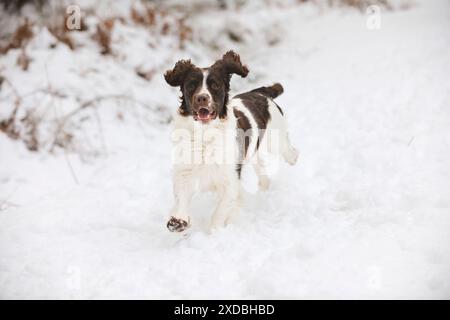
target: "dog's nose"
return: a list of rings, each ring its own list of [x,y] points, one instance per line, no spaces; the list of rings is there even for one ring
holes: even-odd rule
[[[196,100],[197,104],[202,107],[207,106],[209,104],[209,100],[210,98],[208,94],[199,94],[198,96],[197,94]]]

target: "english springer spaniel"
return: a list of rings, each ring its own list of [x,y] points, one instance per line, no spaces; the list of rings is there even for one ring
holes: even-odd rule
[[[230,51],[208,68],[199,68],[187,60],[179,60],[173,69],[166,72],[164,76],[168,84],[181,89],[181,104],[175,117],[172,138],[175,143],[173,158],[174,164],[174,191],[175,203],[166,227],[171,231],[182,232],[190,226],[191,220],[189,209],[192,196],[198,191],[216,191],[219,196],[219,203],[211,219],[210,229],[226,225],[239,210],[241,205],[242,186],[240,181],[242,166],[251,163],[258,177],[260,190],[268,189],[269,180],[264,166],[262,150],[281,155],[289,164],[294,165],[298,157],[298,152],[289,142],[283,111],[273,100],[283,92],[283,87],[278,83],[271,86],[258,88],[229,98],[230,80],[233,73],[245,78],[250,70],[240,62],[240,55]]]

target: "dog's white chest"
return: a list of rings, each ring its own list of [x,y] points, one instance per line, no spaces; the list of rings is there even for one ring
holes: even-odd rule
[[[194,141],[193,146],[193,156],[195,161],[192,166],[193,175],[197,182],[198,189],[202,191],[213,191],[222,188],[224,184],[226,184],[229,179],[228,175],[232,174],[234,159],[229,149],[233,150],[235,145],[235,140],[227,143],[225,138],[218,135],[205,137],[202,142]]]
[[[224,187],[230,181],[230,175],[235,175],[237,149],[236,140],[236,129],[230,122],[217,120],[213,123],[209,125],[203,125],[188,119],[177,118],[175,121],[174,131],[172,136],[175,150],[174,159],[176,161],[175,165],[178,169],[182,168],[184,172],[189,172],[192,178],[195,182],[196,189],[200,191],[215,191]]]

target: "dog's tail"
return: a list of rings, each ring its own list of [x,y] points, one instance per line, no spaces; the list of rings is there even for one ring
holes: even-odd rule
[[[266,87],[264,86],[257,88],[251,91],[251,92],[255,92],[263,95],[272,99],[276,98],[284,92],[284,90],[281,84],[279,83],[275,83],[274,85]]]

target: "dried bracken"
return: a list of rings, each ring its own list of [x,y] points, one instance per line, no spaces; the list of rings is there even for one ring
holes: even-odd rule
[[[130,15],[132,20],[137,24],[150,27],[150,26],[154,26],[156,22],[156,11],[155,9],[150,7],[146,7],[143,11],[143,13],[139,12],[135,7],[132,7],[130,11]]]
[[[12,112],[9,117],[0,121],[0,132],[2,132],[12,139],[19,139],[20,135],[20,130],[16,124],[17,116],[18,111],[21,104],[22,100],[17,91],[12,85],[9,80],[1,76],[1,84],[5,83],[10,86],[12,91],[15,96],[14,104],[14,108]]]
[[[192,39],[192,28],[186,24],[186,19],[184,18],[182,18],[178,20],[178,30],[179,46],[180,48],[184,48],[185,44],[185,42]]]
[[[136,70],[136,74],[140,77],[148,81],[150,81],[152,79],[156,72],[155,70],[144,70],[140,68],[137,68]]]
[[[101,54],[105,54],[104,55],[113,53],[112,52],[111,47],[111,39],[112,31],[114,26],[115,20],[114,18],[109,18],[100,22],[97,26],[95,37],[101,48]]]
[[[31,62],[31,58],[27,55],[25,50],[26,49],[22,48],[21,52],[17,59],[17,64],[23,71],[27,71],[30,63]]]
[[[13,49],[24,48],[28,43],[33,36],[34,34],[32,29],[32,25],[27,18],[25,18],[24,23],[18,26],[18,27],[14,33],[8,44],[4,47],[0,48],[0,53],[5,54],[11,49]]]
[[[39,147],[38,136],[37,137],[38,130],[38,126],[40,122],[40,119],[36,117],[33,111],[28,110],[25,116],[20,120],[22,124],[24,131],[22,134],[22,138],[29,151],[38,151]]]
[[[19,103],[16,99],[16,102],[15,107],[12,113],[8,118],[1,121],[0,122],[0,132],[2,132],[12,139],[17,140],[20,136],[20,132],[15,122],[16,120],[17,112],[19,107]]]
[[[170,30],[170,24],[167,22],[165,22],[162,27],[161,30],[161,34],[164,35],[168,35]]]
[[[362,12],[366,10],[370,5],[376,5],[381,6],[387,9],[392,9],[392,7],[388,1],[389,0],[328,0],[329,5],[332,6],[347,6],[356,8]]]
[[[60,42],[61,42],[65,44],[72,50],[74,50],[75,46],[74,42],[70,35],[69,35],[67,30],[63,26],[60,26],[56,27],[48,27],[49,32]]]
[[[14,12],[20,11],[20,10],[24,5],[28,4],[32,4],[39,8],[43,7],[43,5],[48,1],[46,0],[13,0],[15,1],[9,0],[0,0],[0,5],[1,5],[7,10]]]

